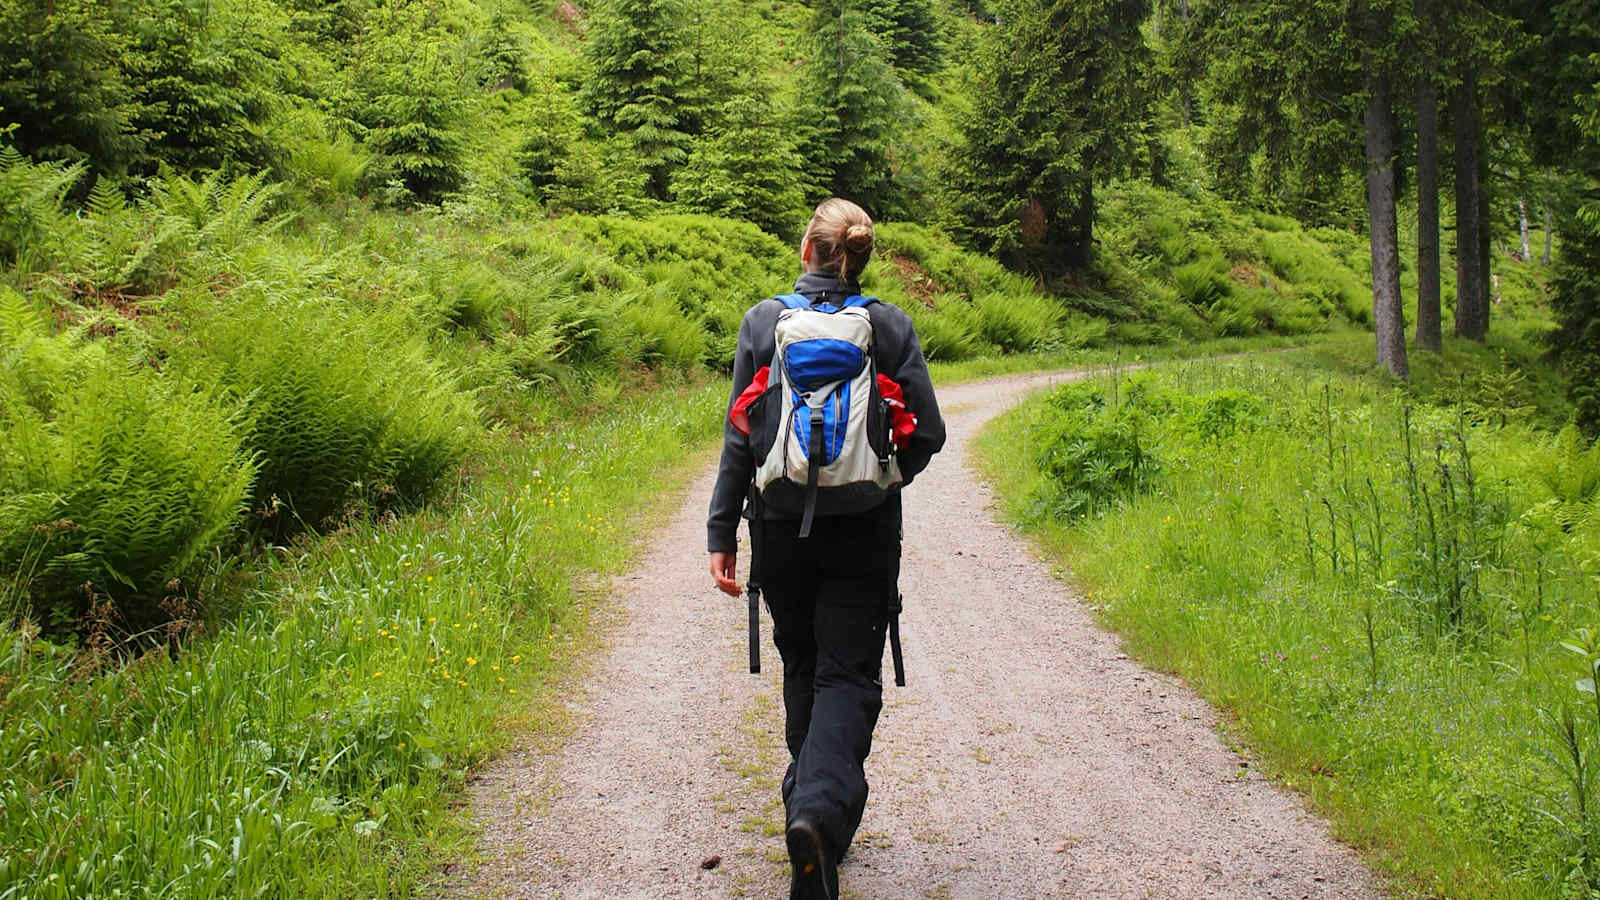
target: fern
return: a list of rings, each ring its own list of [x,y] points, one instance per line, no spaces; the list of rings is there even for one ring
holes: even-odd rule
[[[55,256],[54,237],[63,229],[69,217],[63,211],[68,193],[81,178],[85,170],[84,164],[31,163],[12,146],[0,144],[0,258],[13,263],[23,272],[46,268]]]
[[[201,553],[216,545],[236,522],[256,465],[241,449],[242,422],[215,393],[167,380],[148,369],[131,370],[107,353],[104,343],[51,334],[37,311],[16,293],[0,289],[0,434],[0,579],[19,586],[29,614],[66,626],[83,613],[90,594],[111,599],[126,623],[138,624],[155,618],[168,579],[182,574]]]

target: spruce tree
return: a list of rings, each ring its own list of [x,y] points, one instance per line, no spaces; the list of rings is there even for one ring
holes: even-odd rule
[[[355,99],[349,114],[367,145],[381,156],[376,177],[389,179],[388,187],[401,190],[394,202],[416,201],[435,202],[464,183],[468,103],[461,83],[465,74],[451,64],[461,57],[459,39],[438,25],[429,9],[415,3],[375,8],[367,14],[358,57],[350,75]]]
[[[901,81],[923,96],[931,96],[934,77],[942,70],[944,63],[944,47],[947,37],[941,20],[936,16],[931,0],[858,0],[862,5],[868,26],[883,42],[889,63],[893,66]]]
[[[129,58],[132,48],[124,30],[119,27],[118,14],[126,12],[126,3],[97,0],[24,0],[0,4],[0,132],[14,125],[8,141],[35,158],[91,162],[100,171],[121,172],[144,158],[145,150],[153,135],[135,123],[144,111],[128,73],[119,63]]]
[[[684,126],[685,96],[688,91],[687,11],[683,0],[606,0],[595,12],[583,54],[590,68],[581,93],[584,104],[603,129],[611,130],[625,140],[648,175],[648,192],[655,199],[668,200],[672,172],[687,159],[691,134]]]
[[[288,20],[271,5],[241,3],[236,0],[145,0],[146,13],[135,30],[134,51],[137,57],[139,112],[134,118],[135,125],[155,135],[150,149],[160,162],[181,170],[216,169],[236,164],[253,171],[270,165],[276,152],[263,127],[280,103],[290,77],[271,32],[286,26]],[[154,173],[155,159],[144,167]]]
[[[771,105],[752,95],[733,98],[720,111],[720,125],[710,136],[697,142],[685,166],[674,175],[673,189],[676,200],[690,210],[747,220],[774,234],[786,236],[805,215],[805,198],[801,185],[802,160],[782,118],[774,114]]]
[[[808,174],[816,180],[812,193],[850,198],[876,216],[891,216],[904,206],[904,191],[894,180],[893,147],[897,129],[903,125],[904,89],[893,68],[884,42],[873,32],[871,14],[856,0],[833,0],[816,6],[806,47],[807,54],[801,79],[802,106],[796,126]]]
[[[1139,31],[1146,5],[1136,0],[1013,0],[999,7],[1000,24],[989,30],[977,60],[972,109],[961,123],[962,142],[953,155],[948,203],[955,231],[969,244],[1000,257],[1012,267],[1051,276],[1087,264],[1093,240],[1094,181],[1127,162],[1149,105],[1142,81],[1152,56]]]

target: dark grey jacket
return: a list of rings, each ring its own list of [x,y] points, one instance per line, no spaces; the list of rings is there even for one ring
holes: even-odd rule
[[[908,446],[897,455],[905,485],[926,467],[932,455],[942,448],[946,435],[921,348],[909,317],[897,307],[881,302],[868,306],[874,337],[873,357],[878,372],[889,376],[902,386],[907,407],[919,420]],[[734,552],[737,547],[737,528],[755,465],[744,435],[724,419],[724,446],[707,520],[709,552]],[[770,298],[751,307],[743,317],[735,355],[730,406],[751,382],[757,369],[770,364],[775,348],[774,332],[779,312],[784,308],[781,302]],[[793,290],[813,301],[840,302],[860,290],[857,284],[826,273],[810,272],[799,277]],[[768,509],[769,518],[779,515]]]

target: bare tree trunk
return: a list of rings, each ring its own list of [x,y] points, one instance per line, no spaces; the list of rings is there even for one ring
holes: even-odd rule
[[[1440,237],[1438,127],[1438,91],[1427,72],[1417,78],[1416,107],[1418,138],[1417,188],[1418,192],[1418,239],[1417,256],[1418,290],[1416,324],[1416,343],[1419,348],[1438,352],[1442,349],[1442,324],[1440,286]]]
[[[1481,316],[1481,331],[1477,340],[1485,341],[1494,304],[1498,299],[1498,282],[1494,272],[1493,235],[1494,183],[1482,134],[1482,120],[1479,110],[1475,107],[1474,114],[1479,170],[1478,187],[1479,235],[1482,297],[1480,306]]]
[[[1487,333],[1487,312],[1485,298],[1484,260],[1481,230],[1479,147],[1475,77],[1470,69],[1464,71],[1460,84],[1451,93],[1451,113],[1455,150],[1457,292],[1454,331],[1457,336],[1482,341]]]
[[[1394,128],[1389,101],[1387,76],[1380,75],[1374,78],[1364,117],[1366,144],[1370,246],[1373,281],[1373,318],[1376,337],[1378,362],[1399,379],[1408,377],[1402,298],[1400,292],[1396,197],[1397,192],[1394,153]]]
[[[1518,198],[1521,247],[1521,260],[1525,262],[1529,261],[1531,257],[1529,223],[1525,198]]]

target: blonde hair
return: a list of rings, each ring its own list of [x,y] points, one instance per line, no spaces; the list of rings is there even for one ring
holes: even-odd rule
[[[812,264],[815,269],[832,273],[853,281],[864,269],[871,255],[874,244],[874,233],[872,219],[861,207],[851,201],[836,197],[824,201],[817,206],[805,232],[804,239],[812,241]]]

